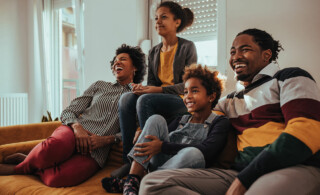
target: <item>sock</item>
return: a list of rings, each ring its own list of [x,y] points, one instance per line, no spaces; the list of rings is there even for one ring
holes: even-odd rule
[[[129,174],[124,184],[123,189],[123,194],[126,195],[137,195],[139,191],[140,181],[141,180],[139,176],[138,175],[130,174]]]
[[[8,156],[3,159],[3,162],[7,164],[18,164],[22,162],[27,157],[28,156],[22,153],[15,153],[13,154]]]
[[[110,193],[122,193],[123,191],[124,179],[122,179],[114,177],[106,177],[101,180],[102,185],[105,190]]]
[[[111,177],[123,178],[124,177],[128,175],[131,167],[131,164],[129,163],[127,163],[121,166],[121,167],[117,169],[112,172],[111,173]]]

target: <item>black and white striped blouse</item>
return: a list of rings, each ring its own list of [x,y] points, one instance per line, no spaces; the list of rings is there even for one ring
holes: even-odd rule
[[[61,120],[63,124],[67,125],[78,122],[87,130],[96,135],[105,136],[114,135],[120,131],[119,119],[118,114],[118,102],[120,97],[123,93],[131,91],[131,84],[122,85],[117,82],[113,83],[102,81],[98,81],[93,84],[85,91],[83,95],[74,99],[66,109],[62,112],[61,116]],[[110,149],[110,145],[92,151],[91,155],[97,162],[101,167],[103,167],[107,159],[108,154]]]

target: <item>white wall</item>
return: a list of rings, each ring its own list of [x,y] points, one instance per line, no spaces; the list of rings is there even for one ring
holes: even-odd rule
[[[84,22],[85,30],[84,34],[85,38],[85,67],[84,71],[85,79],[85,88],[97,80],[116,81],[110,69],[110,62],[115,54],[115,50],[123,43],[134,46],[138,45],[142,39],[146,38],[147,34],[146,23],[142,23],[141,21],[145,20],[147,13],[146,4],[146,0],[99,0],[85,0],[85,9]]]
[[[227,29],[226,34],[227,40],[226,45],[228,54],[233,40],[237,33],[245,29],[254,27],[263,29],[272,34],[275,39],[280,40],[285,50],[280,52],[278,60],[280,67],[298,66],[310,72],[320,87],[320,67],[317,62],[320,42],[319,36],[320,32],[320,1],[316,0],[271,0],[267,1],[249,0],[227,0]],[[114,55],[115,49],[123,43],[138,45],[142,40],[147,38],[147,27],[145,26],[147,18],[147,0],[85,0],[85,82],[86,88],[95,81],[100,79],[113,82],[114,78],[111,72],[109,62]],[[39,67],[34,67],[33,52],[33,25],[32,20],[33,0],[0,0],[0,89],[0,93],[6,93],[25,92],[29,93],[29,122],[39,122],[41,115],[41,92],[39,82]],[[232,71],[227,63],[228,70],[227,92],[232,91],[235,84]]]
[[[320,0],[307,0],[303,1],[299,0],[270,0],[266,1],[250,0],[227,0],[227,54],[229,53],[233,40],[237,33],[248,28],[257,28],[265,30],[271,34],[275,40],[279,40],[285,50],[279,53],[278,61],[280,68],[291,67],[300,67],[308,71],[314,78],[320,88],[320,68],[319,64],[320,26],[320,11],[319,13],[320,4]],[[234,88],[235,82],[233,79],[233,73],[228,64],[228,72],[227,91],[230,92]]]
[[[28,92],[28,67],[27,38],[28,25],[27,20],[27,1],[15,0],[0,0],[0,69],[1,67],[0,76],[0,93],[23,93]]]

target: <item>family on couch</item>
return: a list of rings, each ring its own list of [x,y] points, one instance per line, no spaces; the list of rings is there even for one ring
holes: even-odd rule
[[[156,28],[163,42],[152,48],[149,55],[148,74],[148,86],[141,86],[146,67],[145,57],[140,48],[123,45],[117,49],[116,54],[110,65],[117,80],[113,83],[99,81],[90,86],[83,95],[75,99],[61,114],[62,125],[46,140],[38,145],[27,155],[17,153],[7,157],[4,162],[16,164],[0,164],[0,175],[21,174],[37,174],[46,185],[56,187],[65,187],[79,184],[95,174],[105,164],[111,144],[119,142],[121,137],[117,133],[122,132],[124,166],[102,180],[103,187],[109,192],[121,192],[125,194],[294,194],[320,194],[320,91],[312,76],[307,72],[299,68],[289,68],[281,69],[275,63],[282,48],[281,44],[265,31],[257,29],[248,29],[241,32],[236,36],[230,50],[230,65],[235,74],[235,78],[243,87],[220,99],[222,85],[217,73],[199,65],[188,66],[197,61],[197,56],[193,42],[175,36],[186,27],[192,24],[192,20],[186,18],[185,11],[192,15],[191,10],[184,10],[177,3],[165,2],[158,6],[156,16]],[[211,166],[226,145],[228,131],[237,131],[237,144],[238,154],[229,170]],[[218,116],[211,111],[221,111],[226,116]],[[136,118],[143,132],[137,131]]]

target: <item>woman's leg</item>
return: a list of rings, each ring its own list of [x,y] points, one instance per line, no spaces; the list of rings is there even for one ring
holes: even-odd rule
[[[146,94],[142,95],[138,98],[137,105],[137,111],[139,122],[141,129],[143,129],[145,124],[145,123],[149,117],[155,114],[157,114],[161,115],[169,122],[175,117],[187,113],[187,110],[183,102],[182,98],[177,95],[158,93],[160,94]]]
[[[203,155],[201,151],[198,149],[194,147],[189,147],[182,149],[175,155],[167,161],[160,167],[159,166],[157,170],[171,169],[188,168],[205,168],[205,160]]]
[[[15,167],[15,174],[29,174],[37,172],[39,170],[48,168],[53,167],[58,164],[68,159],[72,156],[75,151],[75,139],[74,134],[71,128],[67,126],[59,126],[53,133],[53,134],[44,141],[35,146],[28,155],[23,162],[22,162]]]
[[[129,153],[133,146],[133,138],[134,138],[137,127],[136,108],[136,103],[138,98],[139,97],[131,92],[127,92],[129,93],[125,93],[120,97],[119,104],[119,114],[120,128],[122,133],[123,151],[123,161],[128,164],[127,154]]]
[[[78,185],[86,180],[96,173],[100,168],[97,162],[89,155],[85,155],[75,154],[70,158],[66,161],[60,164],[58,164],[54,167],[51,167],[47,169],[41,170],[37,172],[44,184],[51,187],[66,187]]]
[[[136,103],[138,98],[139,97],[131,92],[128,92],[121,95],[119,102],[119,106],[118,110],[119,114],[120,129],[122,133],[123,151],[123,159],[124,165],[110,173],[112,177],[122,178],[128,174],[130,169],[130,164],[128,159],[127,156],[133,146],[133,138],[134,138],[137,127],[137,126]]]

